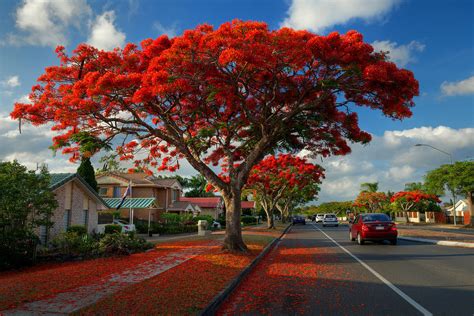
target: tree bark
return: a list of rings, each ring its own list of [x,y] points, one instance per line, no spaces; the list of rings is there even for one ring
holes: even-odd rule
[[[231,251],[236,251],[243,252],[247,251],[247,247],[244,242],[242,237],[241,228],[241,190],[239,189],[233,188],[230,194],[223,194],[223,197],[226,208],[226,233],[224,241],[223,249]]]
[[[467,192],[467,196],[466,198],[468,206],[468,211],[470,215],[470,222],[469,226],[474,226],[474,211],[473,207],[474,201],[474,192]]]

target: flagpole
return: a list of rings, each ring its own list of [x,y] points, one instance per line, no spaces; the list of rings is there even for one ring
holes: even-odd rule
[[[129,212],[130,216],[130,220],[129,222],[132,226],[133,224],[133,211],[131,207],[132,205],[132,203],[130,203],[130,208]],[[132,193],[132,183],[130,179],[129,181],[130,192],[130,196],[131,200],[133,196]]]

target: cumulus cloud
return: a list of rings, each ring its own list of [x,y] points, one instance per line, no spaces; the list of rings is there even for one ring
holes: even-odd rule
[[[323,162],[317,160],[313,161],[322,165],[326,170],[326,178],[323,182],[319,196],[319,202],[354,199],[359,192],[360,184],[364,182],[379,182],[379,188],[383,191],[398,191],[403,189],[406,183],[422,181],[426,172],[439,166],[450,162],[449,156],[427,147],[415,147],[414,145],[419,143],[432,145],[453,155],[454,160],[464,160],[474,156],[474,128],[456,129],[442,126],[436,127],[422,127],[396,131],[387,131],[381,136],[374,135],[371,143],[366,146],[356,144],[352,146],[352,153],[346,156],[326,158]]]
[[[345,24],[355,19],[361,19],[366,21],[370,21],[374,19],[379,19],[386,15],[400,0],[292,0],[286,17],[282,25],[298,29],[307,29],[314,32],[321,32],[332,26]]]
[[[115,21],[115,11],[106,11],[101,15],[97,16],[95,21],[92,26],[91,33],[87,42],[91,45],[99,49],[108,50],[112,50],[117,47],[123,47],[125,43],[125,34],[117,29],[114,23]]]
[[[15,75],[9,77],[4,80],[0,81],[0,85],[7,88],[13,88],[21,85],[20,84],[19,76]]]
[[[34,45],[49,46],[64,45],[68,43],[67,34],[68,27],[73,26],[79,29],[83,20],[88,18],[92,11],[86,0],[25,0],[17,9],[15,15],[17,29],[21,32],[8,35],[6,41],[11,44],[22,45],[27,44]]]
[[[443,95],[447,96],[466,95],[470,95],[474,94],[474,76],[472,76],[468,78],[467,79],[456,82],[446,82],[446,81],[441,84],[441,90],[443,94]]]
[[[372,45],[376,51],[388,52],[388,56],[391,61],[395,62],[398,66],[403,67],[407,65],[408,63],[416,61],[415,54],[424,51],[425,45],[417,41],[412,41],[405,45],[399,45],[395,42],[385,41],[376,41],[372,43]]]

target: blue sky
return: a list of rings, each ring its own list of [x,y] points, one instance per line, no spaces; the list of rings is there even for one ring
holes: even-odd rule
[[[426,148],[412,148],[414,143],[423,142],[438,146],[454,154],[456,160],[464,160],[474,156],[474,33],[472,21],[474,17],[473,1],[384,0],[228,1],[155,1],[148,0],[100,1],[33,0],[19,1],[3,0],[0,4],[0,159],[6,160],[16,158],[25,163],[46,162],[53,171],[69,171],[76,168],[60,156],[52,157],[47,148],[51,133],[45,128],[29,128],[23,136],[15,133],[17,124],[8,120],[6,114],[10,112],[14,102],[26,95],[46,66],[57,63],[53,48],[58,44],[64,44],[69,51],[82,41],[107,49],[128,42],[138,43],[145,38],[156,37],[163,33],[174,36],[201,23],[220,24],[235,18],[264,21],[273,29],[286,25],[325,34],[334,31],[344,32],[354,29],[362,33],[367,41],[379,49],[387,51],[395,63],[413,71],[420,84],[420,95],[416,100],[413,117],[402,122],[386,119],[379,113],[367,110],[360,110],[360,126],[375,136],[373,144],[364,148],[355,147],[353,156],[331,158],[323,163],[328,170],[328,178],[321,193],[321,200],[351,198],[361,181],[379,181],[383,189],[400,190],[403,183],[420,180],[424,172],[446,161],[442,154],[431,152]],[[184,168],[182,174],[192,174],[193,170]],[[342,195],[336,188],[345,190]]]

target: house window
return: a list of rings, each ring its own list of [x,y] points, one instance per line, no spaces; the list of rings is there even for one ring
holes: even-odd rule
[[[63,225],[65,232],[70,227],[71,223],[71,210],[65,210],[63,217]]]
[[[106,187],[102,187],[100,188],[99,189],[99,195],[102,196],[107,196],[108,190]]]
[[[83,223],[86,228],[88,227],[89,215],[89,211],[87,210],[83,210]]]
[[[172,202],[173,202],[177,201],[178,197],[178,191],[173,189],[172,190]]]
[[[116,185],[113,189],[113,197],[116,198],[120,198],[121,196],[121,188],[117,186]]]
[[[47,231],[46,226],[42,225],[39,228],[39,235],[40,241],[42,245],[46,245],[47,239]]]

